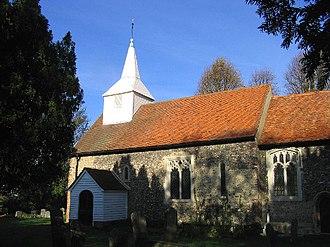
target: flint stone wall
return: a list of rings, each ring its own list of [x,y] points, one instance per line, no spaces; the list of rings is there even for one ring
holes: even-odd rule
[[[301,156],[302,168],[302,201],[274,201],[269,203],[270,207],[270,216],[271,222],[281,222],[290,224],[291,220],[298,219],[299,235],[318,233],[320,232],[320,227],[317,221],[317,204],[318,194],[325,191],[330,192],[330,146],[312,146],[310,147],[303,147],[299,148]]]
[[[149,220],[164,220],[164,214],[166,209],[171,206],[177,210],[179,222],[194,222],[198,221],[215,222],[217,216],[227,210],[231,212],[231,216],[234,224],[249,224],[253,222],[265,223],[267,210],[270,209],[271,222],[289,223],[296,218],[298,222],[300,234],[319,232],[319,223],[317,222],[316,201],[318,193],[325,191],[330,191],[330,146],[306,147],[299,148],[302,156],[302,201],[294,202],[283,202],[269,201],[266,162],[266,150],[259,150],[255,142],[234,143],[162,150],[105,155],[87,156],[80,157],[77,168],[77,158],[72,158],[70,162],[70,169],[68,181],[69,185],[75,180],[75,173],[79,174],[86,167],[98,169],[114,170],[119,176],[123,176],[123,170],[125,166],[129,167],[130,179],[127,183],[131,188],[129,195],[129,212],[138,211],[146,215]],[[165,201],[165,197],[166,157],[194,155],[196,161],[192,169],[194,192],[190,201]],[[223,196],[220,192],[220,163],[225,163],[226,183],[227,195]]]
[[[214,215],[223,209],[224,203],[234,211],[242,218],[242,212],[250,212],[253,205],[258,199],[257,173],[258,167],[261,163],[260,158],[260,154],[255,142],[243,142],[235,143],[173,149],[119,154],[91,156],[84,156],[79,159],[78,170],[76,166],[77,162],[76,158],[72,158],[70,163],[69,186],[75,180],[76,168],[78,175],[86,167],[98,169],[114,170],[119,176],[123,176],[123,170],[126,165],[130,168],[130,181],[126,183],[132,188],[129,194],[129,213],[133,211],[139,211],[146,215],[149,219],[156,220],[163,220],[165,211],[170,206],[174,207],[178,212],[178,219],[183,222],[188,222],[200,220],[210,221],[215,220]],[[194,155],[196,161],[192,170],[193,176],[194,192],[190,201],[165,201],[164,188],[166,173],[166,158],[169,157],[184,156],[182,155]],[[227,198],[225,203],[223,197],[220,193],[220,164],[225,163]]]

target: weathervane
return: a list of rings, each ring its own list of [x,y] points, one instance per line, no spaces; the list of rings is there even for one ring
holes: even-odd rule
[[[131,23],[132,27],[131,25],[131,39],[133,39],[134,33],[134,18],[132,18]]]

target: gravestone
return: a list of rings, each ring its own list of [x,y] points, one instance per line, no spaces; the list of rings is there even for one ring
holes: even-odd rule
[[[177,211],[173,208],[171,207],[166,211],[165,216],[165,240],[168,241],[174,241],[176,237],[177,233]]]
[[[113,237],[109,237],[108,240],[109,247],[115,247],[115,241]]]
[[[21,218],[23,214],[23,212],[21,211],[16,211],[15,214],[16,219],[17,218]]]
[[[131,215],[131,219],[133,231],[135,246],[145,246],[145,244],[147,240],[147,229],[146,218],[138,212],[133,212]]]
[[[292,220],[291,223],[291,232],[290,236],[291,238],[290,240],[292,244],[295,244],[298,237],[298,222],[296,218]]]
[[[64,219],[66,215],[65,208],[60,208],[61,212],[62,212],[63,218]]]
[[[31,218],[36,218],[37,212],[36,210],[32,210],[31,213]]]
[[[272,247],[276,246],[277,240],[277,234],[276,232],[270,223],[267,223],[266,226],[266,235],[270,242],[270,246]]]
[[[81,230],[81,225],[79,221],[73,221],[70,223],[70,227],[71,229],[70,231],[71,237],[70,236],[71,245],[69,246],[74,247],[81,247],[84,245],[85,241],[85,235]]]
[[[51,208],[52,212],[46,211],[45,213],[45,217],[50,217],[51,219],[51,224],[52,242],[52,246],[55,247],[65,247],[69,245],[69,236],[67,230],[68,230],[64,224],[62,212],[59,209],[55,208]]]
[[[45,214],[45,218],[50,218],[50,211],[46,211]]]
[[[41,208],[40,213],[41,218],[45,218],[46,213],[46,209],[42,209]]]

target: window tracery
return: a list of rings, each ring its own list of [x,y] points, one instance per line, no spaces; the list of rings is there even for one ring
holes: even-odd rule
[[[172,157],[167,159],[167,179],[166,183],[169,184],[165,187],[168,187],[167,199],[176,200],[190,200],[192,192],[192,161],[191,156],[186,156],[182,157]]]
[[[294,149],[285,149],[283,150],[277,150],[267,153],[268,182],[269,187],[269,191],[271,199],[276,200],[301,200],[301,167],[300,156],[298,150]]]

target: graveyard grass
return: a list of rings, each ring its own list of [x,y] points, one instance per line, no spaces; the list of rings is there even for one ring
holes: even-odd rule
[[[38,218],[23,218],[19,219],[11,217],[0,217],[0,246],[7,246],[14,247],[19,246],[32,247],[52,247],[51,236],[51,230],[50,219]],[[153,246],[206,246],[234,247],[238,246],[245,247],[266,247],[270,246],[268,240],[265,238],[252,239],[244,240],[227,238],[223,239],[200,239],[180,238],[176,244],[172,245],[161,244],[157,244]],[[83,231],[86,235],[85,247],[103,247],[108,245],[109,230],[104,229],[84,228]],[[328,246],[330,239],[330,235],[319,235],[317,236],[307,236],[298,239],[295,246],[304,247],[323,247]],[[162,240],[162,233],[159,231],[151,231],[149,233],[149,239],[158,240]],[[280,238],[276,246],[287,247],[291,246],[288,238]]]
[[[50,219],[40,218],[19,218],[21,219],[10,217],[0,217],[0,246],[7,246],[14,247],[18,246],[35,247],[52,247],[51,236],[51,232]]]

